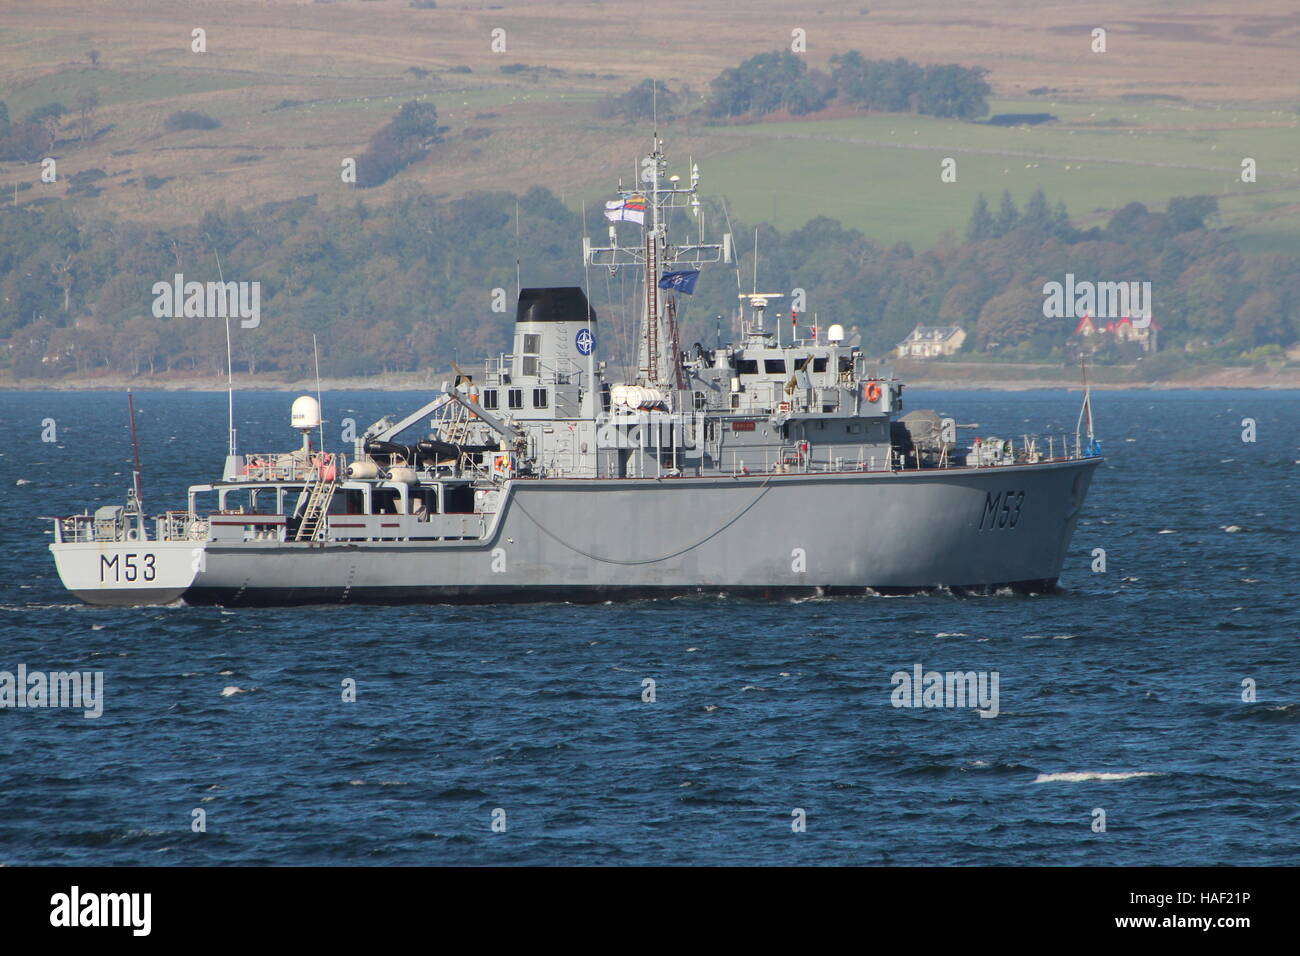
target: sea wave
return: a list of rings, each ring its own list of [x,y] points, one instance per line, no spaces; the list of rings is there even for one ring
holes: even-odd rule
[[[1130,772],[1073,772],[1039,773],[1035,779],[1034,783],[1063,782],[1112,781],[1126,780],[1140,777],[1161,776],[1159,772],[1145,771],[1134,771]]]

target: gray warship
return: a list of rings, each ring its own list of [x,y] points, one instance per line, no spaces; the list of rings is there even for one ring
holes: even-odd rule
[[[739,340],[713,348],[680,346],[677,304],[706,266],[734,264],[731,235],[705,243],[696,164],[685,181],[670,173],[658,136],[634,183],[606,206],[608,238],[583,240],[583,271],[637,269],[641,291],[637,368],[619,376],[600,358],[599,323],[583,287],[522,288],[518,295],[512,350],[448,382],[420,408],[372,423],[346,453],[325,451],[319,399],[304,395],[293,402],[290,424],[301,432],[301,445],[286,452],[240,453],[232,434],[221,479],[189,487],[185,509],[147,515],[140,502],[138,478],[125,503],[54,519],[52,553],[65,588],[89,604],[301,605],[335,603],[601,601],[701,593],[767,597],[908,592],[927,589],[1047,591],[1055,587],[1100,454],[1086,389],[1074,437],[957,440],[957,423],[925,409],[903,413],[905,383],[847,342],[840,324],[816,328],[767,314],[780,294],[741,293]],[[669,231],[674,212],[689,228]]]

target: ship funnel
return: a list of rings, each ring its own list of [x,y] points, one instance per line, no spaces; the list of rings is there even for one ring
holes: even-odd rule
[[[526,288],[521,290],[518,301],[516,322],[596,321],[595,311],[590,306],[581,287],[553,287],[549,288]]]
[[[575,383],[587,376],[597,342],[596,315],[580,287],[522,288],[518,301],[515,332],[513,375],[543,379]]]

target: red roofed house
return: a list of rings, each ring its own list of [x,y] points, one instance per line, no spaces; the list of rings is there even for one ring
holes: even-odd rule
[[[1074,335],[1086,339],[1096,335],[1098,338],[1094,346],[1102,344],[1100,336],[1113,335],[1117,342],[1136,342],[1144,352],[1155,352],[1158,347],[1158,337],[1159,325],[1152,317],[1144,327],[1136,326],[1128,316],[1117,321],[1107,320],[1105,326],[1099,328],[1097,324],[1090,316],[1085,314],[1074,329]]]

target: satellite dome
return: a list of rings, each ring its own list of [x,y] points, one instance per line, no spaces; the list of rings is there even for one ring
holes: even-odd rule
[[[291,421],[293,429],[308,430],[318,427],[321,423],[319,402],[312,396],[301,396],[293,401],[291,412]]]

